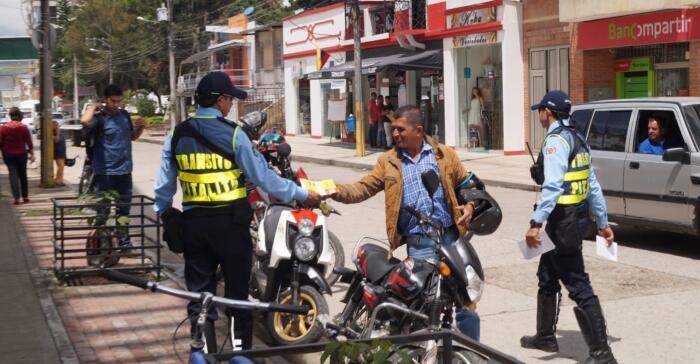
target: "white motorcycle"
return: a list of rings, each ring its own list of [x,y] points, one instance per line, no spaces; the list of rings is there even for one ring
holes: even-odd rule
[[[310,308],[306,315],[272,312],[267,315],[266,325],[273,340],[280,345],[307,343],[316,342],[324,332],[322,325],[318,320],[320,316],[328,315],[328,306],[323,294],[331,294],[331,288],[325,278],[328,272],[333,270],[333,252],[331,251],[325,217],[309,208],[301,208],[284,204],[271,204],[266,209],[259,226],[256,254],[270,258],[257,261],[266,265],[257,270],[252,283],[254,296],[262,301],[296,305],[306,305]]]

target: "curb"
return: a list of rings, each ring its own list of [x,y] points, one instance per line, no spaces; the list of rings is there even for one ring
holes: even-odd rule
[[[343,168],[348,168],[364,170],[370,170],[375,166],[372,164],[339,160],[299,155],[292,155],[291,159],[295,162],[313,163],[317,164],[335,166]],[[506,181],[486,178],[481,178],[482,181],[490,186],[527,191],[530,192],[537,192],[539,191],[538,187],[531,183],[526,183],[510,181]],[[150,139],[138,139],[137,142],[163,145],[162,141]]]
[[[33,251],[23,228],[17,228],[16,232],[21,246],[22,252],[30,272],[31,280],[34,287],[47,323],[62,363],[79,363],[78,356],[66,330],[61,317],[56,307],[51,294],[52,278],[39,268],[37,259]],[[14,222],[16,226],[21,227],[21,223],[15,209],[11,208],[14,213]]]

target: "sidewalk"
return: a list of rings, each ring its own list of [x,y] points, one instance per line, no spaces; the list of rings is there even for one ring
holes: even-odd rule
[[[487,186],[494,186],[519,189],[530,191],[535,191],[536,187],[530,176],[529,171],[532,161],[530,155],[505,156],[500,151],[478,152],[470,152],[460,149],[456,151],[460,159],[468,170],[475,172]],[[355,156],[355,144],[343,144],[337,141],[330,143],[328,138],[316,139],[306,136],[284,136],[292,148],[292,159],[297,162],[305,162],[368,170],[373,168],[378,158],[385,150],[366,148],[366,155],[362,157]],[[164,136],[152,136],[144,135],[139,141],[159,144],[163,144]]]
[[[69,188],[43,188],[39,186],[38,170],[28,169],[30,203],[12,206],[6,166],[0,162],[0,274],[0,285],[3,289],[0,302],[5,309],[0,314],[0,356],[3,362],[22,363],[178,363],[174,350],[186,361],[189,350],[189,323],[184,323],[177,333],[175,343],[172,342],[173,333],[185,316],[185,301],[175,297],[148,292],[123,284],[114,284],[100,278],[77,278],[65,283],[56,282],[53,272],[53,261],[52,197],[75,196],[76,192]],[[160,283],[182,289],[177,279],[165,279]],[[217,325],[222,341],[225,335],[224,320],[219,320]],[[287,363],[278,357],[268,359],[267,363]],[[255,346],[265,345],[257,340]]]

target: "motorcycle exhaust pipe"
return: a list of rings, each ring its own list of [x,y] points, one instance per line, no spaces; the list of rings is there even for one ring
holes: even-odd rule
[[[391,302],[385,302],[378,305],[373,311],[370,319],[367,326],[365,328],[362,333],[362,338],[367,338],[371,332],[379,312],[385,309],[394,310],[404,313],[424,321],[428,321],[429,317],[426,315]]]

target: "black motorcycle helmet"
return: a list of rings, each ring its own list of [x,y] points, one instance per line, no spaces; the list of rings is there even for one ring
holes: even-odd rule
[[[461,206],[470,202],[474,202],[475,206],[471,221],[468,227],[468,231],[470,231],[477,235],[489,235],[496,231],[502,220],[502,211],[494,198],[489,193],[485,191],[485,186],[481,180],[472,173],[467,179],[458,186],[456,192],[458,201]]]

